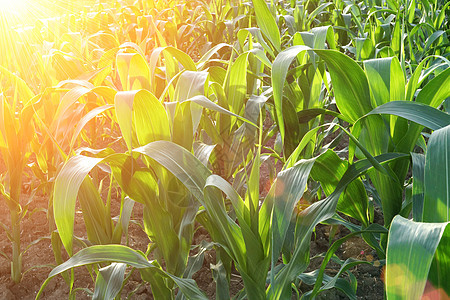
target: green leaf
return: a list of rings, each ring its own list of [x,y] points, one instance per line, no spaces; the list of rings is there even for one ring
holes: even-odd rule
[[[315,50],[316,53],[325,61],[330,72],[332,82],[337,106],[338,106],[340,112],[354,122],[361,117],[369,112],[372,107],[368,82],[365,73],[357,63],[349,57],[335,50]]]
[[[391,47],[397,57],[399,55],[403,39],[401,31],[401,18],[400,13],[399,13],[396,18],[396,22],[395,23],[393,32],[391,38]]]
[[[387,250],[387,260],[385,285],[388,299],[421,299],[426,283],[432,261],[441,239],[448,241],[450,234],[448,223],[420,223],[408,220],[400,216],[396,216],[393,221],[390,227]],[[445,250],[447,255],[447,259],[440,262],[441,266],[448,268],[449,258],[448,244]]]
[[[83,213],[83,217],[86,228],[88,239],[94,244],[106,244],[112,242],[113,225],[109,211],[103,202],[96,186],[95,186],[90,178],[85,178],[78,191],[78,197]]]
[[[424,191],[424,177],[425,159],[425,155],[416,153],[411,153],[412,161],[413,190],[412,200],[413,204],[412,211],[413,215],[413,219],[417,222],[422,222],[423,220]]]
[[[176,191],[179,196],[173,195],[170,200],[164,198],[164,192],[167,187],[164,175],[159,178],[155,178],[154,171],[160,173],[157,166],[153,163],[152,168],[142,167],[132,156],[122,155],[116,155],[114,160],[111,159],[110,163],[112,171],[122,190],[134,200],[144,204],[144,230],[151,238],[155,243],[165,261],[165,266],[167,271],[175,275],[179,275],[183,273],[188,254],[190,241],[192,237],[187,228],[187,235],[183,236],[183,229],[182,219],[186,216],[186,223],[187,227],[192,223],[188,219],[193,210],[198,211],[198,205],[190,205],[187,200],[180,203],[176,202],[178,198],[184,199],[184,191],[177,189]],[[181,240],[185,237],[188,242],[184,244]],[[158,180],[162,187],[158,189]],[[183,209],[178,207],[183,205]]]
[[[65,113],[71,108],[74,103],[78,101],[81,97],[86,95],[90,93],[94,93],[98,96],[103,96],[107,101],[111,101],[116,93],[116,91],[111,88],[107,87],[96,87],[90,86],[87,88],[82,85],[75,87],[71,89],[66,93],[64,95],[58,105],[58,107],[55,113],[52,124],[50,126],[52,129],[58,126],[62,119]]]
[[[150,79],[150,70],[145,58],[141,54],[137,53],[128,53],[122,52],[117,54],[116,61],[117,69],[122,86],[123,91],[129,91],[139,89],[150,89],[150,83],[152,82]]]
[[[424,186],[423,222],[450,222],[450,124],[444,128],[434,131],[429,139],[425,162]]]
[[[126,238],[128,235],[128,228],[130,221],[132,212],[134,207],[135,201],[128,197],[124,197],[123,205],[121,209],[119,217],[119,221],[116,225],[115,231],[114,234],[115,235],[113,240],[116,241],[121,239],[122,232]],[[120,236],[116,237],[116,232]]]
[[[229,183],[222,178],[216,175],[212,175],[207,178],[204,191],[205,195],[204,201],[206,209],[216,233],[215,239],[222,245],[230,256],[235,262],[243,278],[245,288],[250,299],[259,299],[265,295],[265,284],[267,272],[269,267],[268,250],[261,242],[257,231],[252,228],[257,214],[254,217],[250,214],[252,210],[251,205],[245,203]],[[219,190],[224,192],[230,200],[236,213],[238,219],[239,225],[232,219],[228,215]]]
[[[448,68],[442,72],[425,85],[421,91],[418,94],[416,98],[416,102],[424,103],[436,108],[447,98],[450,97],[450,68]]]
[[[272,70],[272,81],[274,102],[278,127],[283,141],[284,143],[285,135],[285,127],[283,113],[283,90],[289,66],[292,62],[297,56],[301,52],[311,48],[301,45],[297,46],[290,47],[279,54],[275,59],[273,63]]]
[[[359,37],[355,38],[356,48],[356,57],[358,61],[363,61],[369,59],[373,57],[375,52],[375,48],[373,44],[372,39],[368,38],[357,38]]]
[[[406,101],[391,101],[393,102],[386,103],[373,109],[368,115],[379,114],[389,114],[399,116],[431,129],[436,130],[444,127],[450,124],[450,115],[435,108],[431,106],[424,104],[416,102]]]
[[[323,114],[328,115],[339,118],[340,119],[344,121],[349,122],[350,120],[345,116],[339,113],[334,111],[321,108],[314,108],[310,109],[305,109],[298,112],[297,111],[297,116],[299,120],[299,123],[306,123],[318,116]]]
[[[88,122],[100,114],[109,109],[113,107],[113,105],[105,105],[103,106],[97,107],[88,112],[78,123],[75,129],[70,142],[70,148],[72,149],[75,142],[79,135],[81,131]]]
[[[251,299],[257,299],[265,294],[265,281],[269,265],[263,248],[258,236],[250,229],[251,220],[246,220],[242,214],[248,211],[243,206],[244,202],[226,181],[216,175],[211,175],[206,182],[204,191],[205,195],[204,199],[207,212],[211,221],[218,232],[217,241],[224,246],[227,252],[234,261],[242,276],[247,293],[251,293]],[[232,200],[233,206],[237,209],[239,220],[239,225],[232,219],[228,215],[220,191],[226,192],[228,197]]]
[[[218,53],[218,51],[225,47],[230,48],[232,48],[232,46],[228,44],[224,43],[220,43],[208,50],[197,62],[197,69],[202,69],[204,65],[208,63],[210,61],[211,57]]]
[[[301,273],[305,270],[309,262],[309,250],[311,234],[314,228],[317,224],[330,218],[334,215],[337,203],[340,196],[347,186],[347,185],[373,167],[371,163],[368,159],[363,159],[350,166],[341,179],[333,193],[325,199],[314,203],[299,213],[295,228],[296,236],[296,246],[292,254],[291,260],[278,272],[268,291],[270,299],[287,299],[290,295],[290,283]],[[378,163],[383,163],[402,158],[408,157],[407,155],[395,153],[389,153],[374,157]]]
[[[366,60],[364,63],[365,70],[368,79],[369,85],[373,95],[373,107],[376,107],[393,100],[404,100],[405,94],[405,84],[403,74],[397,58],[385,58]],[[400,71],[397,69],[400,68]]]
[[[269,263],[265,256],[261,246],[254,246],[260,244],[256,235],[251,231],[249,226],[244,222],[239,226],[234,220],[229,217],[220,192],[219,188],[223,188],[227,191],[226,187],[231,188],[228,184],[222,185],[225,181],[216,175],[209,177],[210,171],[197,159],[190,152],[179,146],[170,142],[162,141],[156,141],[133,151],[144,154],[155,160],[167,169],[180,180],[205,208],[208,215],[208,223],[215,227],[214,239],[218,241],[235,261],[241,273],[244,277],[245,285],[250,291],[254,291],[257,295],[261,295],[265,293],[265,280]],[[237,212],[242,211],[242,199],[234,197],[238,194],[234,193],[228,194],[235,203]]]
[[[348,163],[340,159],[337,154],[330,150],[326,150],[317,160],[311,174],[314,179],[321,182],[321,185],[327,195],[329,195],[333,192],[339,181],[344,174],[348,167]],[[368,226],[368,199],[366,191],[362,182],[358,178],[354,182],[350,183],[342,195],[341,195],[337,205],[337,210],[346,214],[362,222],[366,226]]]
[[[141,269],[142,275],[146,275],[147,272],[156,272],[174,282],[179,287],[181,292],[189,299],[208,299],[200,290],[192,279],[185,279],[177,277],[166,272],[149,262],[143,253],[122,245],[99,245],[82,249],[67,261],[53,269],[37,294],[36,299],[39,299],[45,287],[51,279],[55,276],[73,268],[96,263],[107,262],[113,262],[126,264],[136,268]]]
[[[168,82],[179,73],[179,69],[176,63],[175,59],[184,66],[185,70],[197,71],[196,66],[191,57],[182,51],[173,47],[168,46],[164,47],[159,47],[154,49],[151,54],[150,59],[149,65],[151,77],[151,82],[155,82],[155,70],[161,53],[163,53],[165,58],[166,78]],[[155,91],[154,87],[152,91]]]
[[[135,152],[148,156],[156,161],[166,168],[184,184],[192,194],[196,197],[199,202],[203,204],[203,188],[207,178],[211,173],[192,153],[178,145],[168,141],[156,141],[133,150]]]
[[[316,8],[308,15],[307,26],[308,28],[312,24],[316,17],[322,13],[328,6],[333,5],[333,2],[326,2],[321,4]],[[314,32],[315,27],[310,31]],[[328,29],[329,28],[325,29],[328,30]],[[323,27],[325,27],[324,25]],[[333,46],[332,48],[334,48]]]
[[[124,139],[130,151],[132,150],[133,133],[134,128],[139,142],[142,145],[158,140],[170,140],[170,128],[167,113],[163,106],[153,94],[145,90],[137,90],[139,91],[118,92],[115,97],[115,106],[117,119]]]
[[[216,145],[209,145],[204,143],[198,142],[194,142],[193,146],[194,152],[194,156],[199,159],[202,163],[204,165],[208,168],[209,159]]]
[[[332,126],[336,126],[340,128],[345,134],[349,136],[350,139],[363,154],[372,164],[377,170],[384,174],[388,175],[390,174],[386,168],[380,165],[378,162],[369,152],[351,133],[347,131],[348,130],[339,124],[335,124],[326,124],[318,126],[312,129],[304,135],[304,136],[295,150],[291,155],[286,162],[285,166],[283,168],[285,169],[294,165],[302,151],[310,141],[312,137],[316,134],[319,129]]]
[[[210,100],[204,96],[200,95],[193,97],[183,102],[189,101],[194,103],[202,107],[224,114],[235,117],[240,120],[254,127],[255,128],[259,128],[256,124],[249,120],[228,110],[223,108]]]
[[[213,278],[216,283],[216,299],[219,300],[227,300],[231,299],[230,295],[228,294],[230,293],[229,288],[229,284],[227,280],[227,276],[225,268],[220,260],[216,265],[211,264],[211,269],[213,276]]]
[[[281,51],[281,41],[279,29],[277,25],[276,21],[274,17],[271,13],[265,1],[263,0],[252,0],[253,6],[255,10],[256,19],[258,27],[260,28],[263,33],[270,41],[277,51]]]
[[[246,95],[247,89],[247,71],[249,51],[240,55],[232,65],[228,68],[224,88],[226,95],[228,99],[228,103],[230,111],[238,115],[242,115],[243,110],[244,106],[244,100]]]
[[[439,107],[446,98],[450,97],[450,68],[447,69],[428,82],[418,94],[416,98],[416,102],[422,103],[430,106],[435,108]],[[399,151],[408,152],[412,151],[420,134],[423,129],[423,127],[417,124],[410,124],[408,130],[403,139],[398,143],[397,147]]]
[[[179,77],[175,90],[174,101],[182,102],[183,101],[196,96],[205,94],[205,83],[207,79],[209,73],[205,71],[196,72],[192,71],[184,71]]]
[[[120,263],[113,263],[106,267],[100,269],[96,280],[94,292],[93,299],[97,300],[102,299],[114,299],[121,289],[125,274],[126,264]]]
[[[353,267],[358,264],[363,263],[359,261],[353,261],[352,259],[348,259],[342,266],[339,271],[343,270],[343,272],[339,272],[333,277],[329,276],[325,273],[323,277],[324,287],[336,288],[343,292],[351,300],[355,300],[357,299],[356,295],[356,291],[350,282],[342,278],[338,277],[349,267]],[[308,285],[314,285],[317,279],[319,273],[319,269],[313,270],[315,271],[300,274],[298,277],[303,282]],[[309,299],[309,295],[313,292],[309,291],[301,296],[305,299]]]
[[[94,243],[109,243],[113,235],[112,228],[112,222],[108,212],[90,178],[86,177],[93,168],[101,163],[109,163],[113,166],[125,171],[125,164],[131,157],[124,154],[114,154],[104,158],[96,158],[80,155],[72,157],[66,162],[56,178],[53,193],[53,211],[55,218],[55,222],[63,244],[69,255],[72,255],[72,249],[75,207],[76,200],[78,195],[84,213],[84,217],[88,233],[88,238]],[[131,190],[135,193],[130,193],[138,201],[142,201],[142,197],[139,197],[139,193],[150,194],[152,187],[148,187],[151,182],[149,179],[153,179],[153,184],[156,185],[155,181],[151,176],[146,178],[145,190],[141,185],[137,185],[138,188]],[[122,182],[124,178],[129,180],[125,182],[130,184],[130,176],[123,171],[121,175],[117,180],[125,186]]]
[[[53,195],[53,214],[55,218],[55,222],[64,246],[69,255],[72,255],[72,240],[74,224],[75,204],[79,189],[86,176],[102,159],[83,156],[74,156],[64,165],[55,180]]]
[[[247,36],[249,32],[250,33],[256,41],[256,42],[260,44],[263,48],[271,57],[275,57],[275,55],[272,48],[267,44],[263,37],[261,33],[261,28],[252,27],[250,28],[244,28],[240,29],[237,35],[238,39],[242,45]]]
[[[301,138],[302,131],[301,130],[301,124],[299,123],[295,108],[291,102],[288,100],[283,103],[283,114],[284,120],[283,120],[286,130],[289,134],[285,135],[284,140],[284,155],[288,157],[295,149],[299,142]]]
[[[274,188],[273,187],[265,200],[273,203],[273,210],[271,223],[272,227],[271,247],[272,259],[272,270],[274,270],[284,242],[286,238],[287,232],[292,219],[296,204],[300,201],[305,191],[310,172],[317,158],[313,158],[306,160],[301,160],[292,167],[280,172],[277,177]],[[273,279],[275,275],[272,271],[271,275]]]
[[[14,88],[18,90],[17,92],[20,97],[24,99],[24,103],[31,99],[35,96],[31,89],[24,80],[2,66],[0,66],[0,73],[8,79],[14,87]]]
[[[432,262],[430,271],[428,276],[431,288],[427,293],[430,296],[436,293],[442,298],[448,297],[450,294],[450,287],[448,283],[450,280],[450,268],[448,268],[450,261],[450,253],[449,249],[450,245],[450,228],[447,226],[439,244]]]

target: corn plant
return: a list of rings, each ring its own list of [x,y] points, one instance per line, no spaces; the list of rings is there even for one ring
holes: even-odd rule
[[[449,222],[449,204],[450,198],[448,192],[449,188],[448,167],[448,146],[450,125],[445,125],[431,134],[424,159],[417,158],[413,160],[415,173],[413,183],[415,200],[413,204],[413,210],[418,210],[415,214],[417,217],[416,221],[409,220],[397,215],[391,224],[387,252],[386,287],[388,299],[401,299],[405,298],[416,299],[427,296],[425,286],[428,282],[433,289],[428,289],[428,293],[434,293],[441,296],[449,294],[448,282],[449,274],[447,265],[449,256],[448,246],[449,236],[448,226]],[[447,124],[449,124],[448,115],[447,116]]]
[[[21,204],[20,197],[22,193],[22,177],[31,154],[30,147],[31,142],[34,138],[34,125],[33,118],[35,113],[34,108],[35,102],[38,97],[33,97],[33,94],[26,84],[19,78],[12,74],[8,73],[10,80],[12,80],[16,89],[13,93],[12,97],[6,96],[2,93],[0,93],[1,108],[0,137],[2,157],[5,161],[7,172],[5,177],[2,177],[1,190],[2,197],[6,202],[9,208],[11,224],[9,230],[3,223],[2,226],[7,232],[8,237],[12,244],[11,269],[11,278],[16,284],[21,280],[22,274],[21,229],[21,220],[24,218],[26,211]]]
[[[91,181],[86,175],[100,162],[107,162],[111,165],[112,173],[123,190],[134,200],[145,204],[144,227],[151,240],[155,241],[159,253],[164,260],[167,271],[180,277],[185,270],[193,232],[193,221],[199,205],[191,200],[191,196],[185,193],[172,175],[152,164],[150,160],[144,160],[146,167],[140,167],[135,157],[124,154],[114,154],[105,158],[91,158],[84,156],[76,156],[69,160],[57,177],[54,190],[54,212],[56,225],[60,231],[61,239],[68,253],[72,255],[72,237],[75,200],[77,196],[82,200],[82,188],[88,182],[91,187]],[[182,133],[175,122],[182,121],[193,128],[189,103],[241,118],[210,101],[206,97],[196,94],[195,81],[191,83],[189,75],[198,75],[204,77],[204,73],[185,72],[181,74],[174,94],[177,101],[172,102],[176,107],[173,121],[169,117],[168,112],[152,93],[145,90],[119,92],[115,94],[115,103],[117,119],[127,147],[130,152],[135,145],[145,144],[157,140],[172,140],[192,150],[194,132],[191,128],[191,136]],[[122,86],[128,89],[141,82],[133,82],[134,77],[140,78],[138,73],[134,73],[138,64],[144,65],[144,70],[147,65],[140,60],[140,55],[131,53],[128,60],[124,60],[123,66],[118,63]],[[112,242],[107,240],[113,230],[101,222],[102,216],[92,225],[90,233],[88,228],[88,237],[94,244],[103,244]],[[173,53],[192,66],[190,58],[174,48],[166,48],[169,54]],[[163,282],[156,281],[151,284],[156,285],[155,289],[164,289],[166,294],[172,294],[172,287]],[[186,94],[184,90],[186,84],[191,92]],[[70,176],[75,171],[79,175],[75,177]],[[102,234],[97,230],[109,230]],[[146,122],[151,115],[152,123]],[[86,207],[88,216],[91,209]],[[119,52],[118,60],[123,58]],[[100,241],[97,237],[104,237]]]
[[[421,130],[420,125],[410,125],[406,136],[399,133],[404,132],[402,128],[403,121],[392,118],[390,127],[391,133],[386,129],[382,129],[384,125],[381,118],[364,118],[358,120],[370,111],[370,107],[375,107],[387,101],[386,96],[391,91],[391,99],[405,99],[407,94],[410,98],[417,85],[417,77],[413,77],[410,82],[409,90],[404,90],[397,97],[394,93],[394,85],[386,89],[383,85],[371,83],[371,78],[380,78],[372,74],[368,81],[366,76],[360,67],[349,58],[337,52],[330,50],[314,50],[321,58],[325,60],[329,69],[336,99],[336,103],[341,113],[348,118],[354,125],[352,129],[353,134],[361,139],[363,144],[374,156],[385,152],[392,151],[407,153],[412,150]],[[390,179],[392,175],[383,175],[377,173],[371,176],[382,198],[385,220],[388,225],[393,216],[400,211],[402,202],[400,181]],[[425,103],[437,107],[446,97],[448,90],[440,84],[448,78],[446,70],[430,82],[418,95],[416,101]],[[400,179],[406,178],[407,164],[401,163],[394,172]],[[297,45],[297,49],[287,50],[292,52],[291,60],[296,54],[306,50]],[[350,148],[349,158],[351,162],[354,152],[354,148]],[[383,61],[389,64],[391,72],[395,71],[389,61]],[[278,110],[278,118],[282,120],[281,110]],[[377,61],[375,66],[379,67],[381,61]],[[377,99],[383,99],[381,103],[376,103]],[[428,93],[434,97],[424,97]],[[355,101],[359,105],[353,105],[351,101]],[[369,70],[370,63],[367,63],[367,70]],[[341,66],[345,65],[345,71]],[[387,94],[382,96],[380,92]],[[397,71],[399,66],[397,61]]]

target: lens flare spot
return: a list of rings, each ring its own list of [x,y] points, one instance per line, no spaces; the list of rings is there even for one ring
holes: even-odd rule
[[[443,288],[435,288],[428,280],[427,282],[424,293],[421,299],[422,300],[450,300],[450,299],[449,295],[445,292]]]

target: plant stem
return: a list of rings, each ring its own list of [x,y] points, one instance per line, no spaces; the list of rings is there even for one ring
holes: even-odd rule
[[[20,218],[19,214],[20,214],[18,207],[15,209],[11,210],[11,218],[12,240],[12,250],[11,273],[11,278],[15,283],[19,283],[21,279],[22,273],[22,267],[20,243]]]
[[[13,157],[10,161],[20,162],[16,165],[22,166],[14,169],[13,166],[8,166],[11,173],[10,184],[10,195],[13,206],[10,206],[11,227],[12,247],[11,275],[11,279],[16,283],[20,282],[22,275],[22,260],[20,239],[21,235],[20,225],[21,223],[21,208],[19,202],[21,192],[22,184],[22,180],[23,164],[21,159],[17,159],[17,157]]]

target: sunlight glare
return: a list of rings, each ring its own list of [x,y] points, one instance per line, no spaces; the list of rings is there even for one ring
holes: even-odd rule
[[[27,4],[28,0],[0,0],[0,11],[4,11],[9,13],[13,13],[17,14],[26,9]]]

